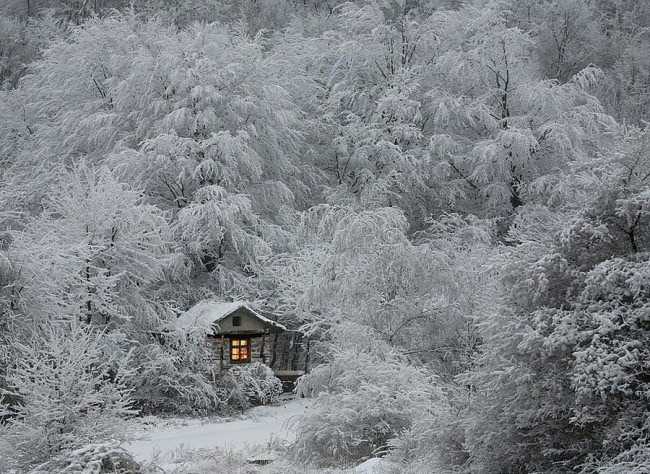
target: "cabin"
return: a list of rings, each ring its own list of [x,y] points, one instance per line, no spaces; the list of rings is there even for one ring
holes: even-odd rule
[[[183,314],[176,321],[177,327],[187,329],[201,327],[208,329],[208,343],[211,348],[212,358],[221,370],[226,369],[234,365],[260,362],[269,365],[269,346],[271,337],[287,330],[284,326],[266,317],[254,310],[245,302],[221,302],[206,300],[198,303]]]

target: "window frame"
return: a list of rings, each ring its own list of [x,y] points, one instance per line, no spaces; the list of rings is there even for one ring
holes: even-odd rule
[[[250,363],[252,358],[252,345],[250,336],[234,336],[229,338],[230,341],[229,346],[230,349],[229,352],[230,363],[233,364]],[[233,347],[238,349],[241,347],[247,347],[247,358],[245,359],[240,358],[236,359],[233,359]],[[246,345],[242,346],[240,344],[235,346],[234,343],[236,341],[246,341]]]

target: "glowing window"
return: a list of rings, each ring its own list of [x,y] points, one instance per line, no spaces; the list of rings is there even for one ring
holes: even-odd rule
[[[250,338],[243,338],[234,338],[230,339],[230,359],[232,363],[237,363],[250,362]]]

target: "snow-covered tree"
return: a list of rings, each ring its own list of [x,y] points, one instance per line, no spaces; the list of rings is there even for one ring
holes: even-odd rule
[[[599,71],[593,68],[584,69],[563,85],[545,78],[540,74],[538,61],[529,53],[534,44],[530,35],[508,25],[507,15],[496,2],[491,2],[481,9],[468,7],[456,12],[435,13],[430,21],[438,38],[426,50],[431,66],[427,72],[428,90],[423,114],[429,118],[424,131],[430,134],[429,145],[432,161],[432,179],[463,212],[480,210],[488,215],[505,216],[524,203],[546,202],[551,196],[552,184],[569,162],[591,151],[594,141],[614,123],[603,113],[597,100],[587,92],[599,75]]]
[[[0,450],[5,468],[13,467],[23,469],[63,452],[70,451],[92,442],[120,442],[126,434],[123,418],[136,412],[130,408],[128,379],[133,373],[124,364],[104,352],[103,334],[88,326],[83,327],[74,321],[69,325],[47,324],[36,326],[31,338],[23,343],[13,341],[14,361],[6,367],[5,382],[7,388],[2,390],[2,398],[9,396],[13,403],[9,405],[0,404],[0,416],[6,417],[0,428]]]
[[[11,242],[6,253],[9,283],[5,296],[8,316],[7,327],[12,328],[14,339],[5,342],[10,345],[20,340],[23,328],[49,321],[74,320],[107,328],[105,350],[115,357],[129,357],[128,366],[139,370],[126,381],[133,390],[132,396],[143,410],[209,411],[219,404],[217,393],[206,377],[204,333],[167,332],[167,328],[183,303],[166,300],[166,287],[183,278],[178,276],[179,257],[171,252],[171,231],[164,212],[152,205],[144,203],[142,192],[118,182],[108,169],[81,165],[72,171],[59,173],[57,188],[51,190],[40,214],[26,221],[23,229],[10,232]],[[7,360],[12,364],[13,356],[8,353]]]
[[[320,465],[353,462],[374,454],[387,454],[386,468],[401,472],[643,471],[648,463],[647,403],[648,197],[647,132],[635,129],[647,118],[649,81],[648,3],[631,0],[185,0],[6,0],[0,10],[0,382],[13,401],[22,395],[11,377],[30,367],[20,361],[48,359],[33,343],[51,334],[63,345],[89,337],[113,367],[138,368],[122,381],[134,406],[145,411],[203,412],[274,397],[278,382],[263,368],[235,370],[214,382],[203,343],[206,327],[181,332],[170,324],[176,316],[203,298],[246,299],[273,313],[292,330],[283,355],[306,342],[310,350],[302,392],[315,398],[314,409],[296,423],[300,436],[290,453]],[[80,461],[101,456],[103,447],[78,450]],[[45,466],[73,466],[66,451]],[[85,429],[83,416],[71,420],[69,432]],[[40,450],[39,460],[55,454]]]
[[[415,51],[422,40],[424,28],[416,20],[407,1],[345,3],[334,10],[336,18],[332,29],[313,46],[317,49],[310,61],[310,72],[319,86],[317,119],[319,124],[318,132],[315,136],[320,149],[318,161],[331,180],[325,194],[332,204],[352,205],[357,202],[362,209],[398,204],[412,214],[426,213],[428,203],[424,200],[427,190],[424,178],[427,166],[426,141],[422,135],[424,121]]]
[[[11,245],[5,254],[19,276],[14,286],[12,306],[40,320],[71,318],[104,324],[123,324],[128,320],[141,329],[157,327],[157,322],[166,316],[149,292],[161,281],[170,256],[169,227],[162,211],[142,202],[142,193],[117,182],[109,170],[82,165],[70,172],[61,172],[57,189],[51,189],[40,214],[25,221],[23,229],[11,232]]]
[[[648,249],[650,226],[647,179],[650,175],[644,153],[647,146],[647,132],[632,131],[621,140],[619,153],[576,162],[564,185],[569,204],[557,214],[531,209],[517,221],[516,240],[521,243],[506,252],[498,270],[503,280],[504,301],[483,325],[484,351],[471,375],[464,380],[475,388],[467,429],[469,451],[478,473],[515,467],[526,470],[577,469],[592,472],[602,465],[633,466],[634,459],[646,462],[640,450],[647,449],[647,382],[643,375],[647,368]]]
[[[340,325],[350,322],[372,329],[384,342],[407,353],[413,358],[436,366],[439,376],[457,373],[466,362],[476,343],[471,322],[466,317],[480,301],[480,289],[484,283],[482,264],[489,253],[486,249],[491,237],[488,224],[451,215],[440,221],[432,222],[430,228],[412,241],[407,234],[408,226],[404,214],[392,207],[360,212],[337,206],[318,206],[302,214],[294,231],[295,239],[291,243],[292,251],[278,255],[265,263],[261,276],[265,283],[272,307],[278,308],[285,321],[309,335],[336,337]]]
[[[23,106],[22,114],[12,114],[5,128],[9,143],[20,141],[5,178],[24,190],[6,197],[5,207],[33,209],[48,188],[48,181],[60,163],[68,164],[82,159],[94,166],[108,165],[121,180],[144,190],[148,202],[169,212],[176,239],[190,262],[199,273],[214,273],[213,291],[224,292],[232,273],[254,271],[259,257],[268,254],[271,247],[282,244],[284,238],[277,224],[282,222],[283,209],[310,192],[302,184],[304,176],[310,176],[308,163],[298,161],[302,145],[301,112],[285,86],[283,64],[286,59],[268,52],[262,35],[250,39],[241,30],[215,24],[194,26],[180,32],[160,19],[142,23],[133,13],[89,21],[74,30],[71,38],[55,41],[12,97]],[[34,177],[34,168],[43,170]]]

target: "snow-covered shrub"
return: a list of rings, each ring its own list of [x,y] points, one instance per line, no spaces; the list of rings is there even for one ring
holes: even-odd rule
[[[47,474],[56,472],[62,474],[76,474],[80,473],[89,474],[111,473],[112,474],[140,472],[140,468],[138,464],[132,457],[130,453],[121,448],[108,444],[91,444],[72,451],[65,452],[55,457],[31,470],[29,474]]]
[[[206,348],[201,334],[186,334],[176,331],[160,336],[161,341],[153,341],[135,348],[134,357],[137,361],[138,370],[130,382],[134,389],[133,397],[138,407],[147,412],[204,413],[219,408],[223,401],[213,381],[207,362]]]
[[[643,444],[636,445],[606,462],[596,460],[596,456],[590,456],[589,460],[581,466],[583,473],[614,474],[641,473],[650,472],[650,446],[646,440]]]
[[[447,408],[436,413],[426,413],[415,421],[410,428],[404,431],[396,438],[389,443],[390,451],[383,464],[386,468],[393,467],[394,471],[385,468],[386,474],[399,473],[413,473],[434,472],[439,473],[456,472],[460,466],[465,465],[468,459],[468,453],[464,447],[463,412],[467,398],[467,391],[452,385],[446,385],[445,390],[449,404]]]
[[[304,416],[295,421],[296,440],[290,447],[290,456],[297,461],[303,461],[320,466],[338,464],[345,465],[385,452],[391,440],[407,430],[419,419],[426,417],[430,419],[439,419],[447,404],[437,379],[425,370],[410,365],[406,359],[382,344],[381,350],[371,351],[357,349],[352,347],[336,351],[330,364],[320,365],[311,373],[299,379],[297,391],[302,396],[315,397],[315,401]]]
[[[9,465],[23,466],[43,462],[63,452],[77,449],[91,443],[125,439],[126,434],[122,419],[136,412],[130,408],[129,393],[125,380],[130,374],[123,364],[104,354],[103,333],[75,325],[69,326],[49,324],[34,334],[28,343],[14,342],[14,359],[6,369],[6,387],[2,393],[15,401],[12,405],[0,404],[0,417],[6,417],[6,423],[0,426],[0,457],[6,458]]]
[[[227,405],[233,408],[243,410],[255,405],[264,405],[277,402],[282,391],[282,385],[280,380],[274,375],[272,370],[267,366],[261,363],[256,362],[251,364],[236,366],[227,371],[222,373],[217,379],[217,384]]]

